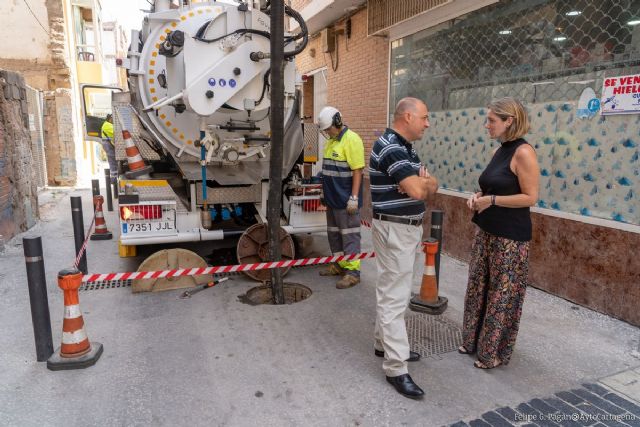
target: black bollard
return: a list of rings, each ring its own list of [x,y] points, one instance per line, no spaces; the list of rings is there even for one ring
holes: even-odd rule
[[[436,280],[438,284],[440,279],[439,275],[440,265],[440,259],[443,237],[443,222],[444,212],[440,210],[433,210],[431,213],[431,225],[430,236],[438,241],[438,250],[435,259]]]
[[[46,285],[46,279],[43,256],[41,237],[23,238],[23,247],[26,267],[29,296],[37,359],[38,362],[47,361],[53,352],[52,334],[47,292]]]
[[[104,170],[105,176],[106,199],[107,205],[107,210],[111,212],[113,211],[112,194],[110,171],[108,168]]]
[[[76,257],[82,247],[85,238],[84,233],[82,206],[82,201],[80,196],[71,196],[71,203],[72,219],[74,234]],[[82,256],[78,265],[78,269],[84,274],[88,274],[86,251],[85,251]]]
[[[119,195],[118,190],[118,184],[116,179],[116,182],[113,182],[113,198],[117,200],[118,200]]]
[[[93,181],[92,179],[92,196],[100,195],[100,184],[98,179],[94,179]]]

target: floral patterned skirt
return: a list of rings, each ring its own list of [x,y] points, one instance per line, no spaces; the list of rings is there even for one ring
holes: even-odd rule
[[[478,360],[489,367],[497,363],[508,364],[516,341],[528,279],[529,242],[516,241],[491,235],[479,229],[473,242],[472,257],[469,267],[469,277],[465,300],[463,327],[463,346],[470,352],[477,352]]]

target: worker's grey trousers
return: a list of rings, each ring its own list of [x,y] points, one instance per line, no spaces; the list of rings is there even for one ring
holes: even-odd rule
[[[372,238],[376,255],[377,275],[376,289],[377,311],[374,334],[374,348],[378,350],[384,350],[385,358],[382,366],[387,376],[396,376],[408,373],[406,360],[410,357],[410,351],[404,316],[410,300],[416,252],[421,250],[422,235],[423,231],[422,226],[407,225],[374,219],[372,225]]]
[[[359,254],[361,249],[360,216],[359,211],[352,215],[348,214],[346,209],[335,209],[327,206],[326,216],[327,222],[327,233],[330,249],[333,255],[344,255]],[[360,273],[360,260],[353,260],[351,261],[340,261],[338,264],[349,274],[359,277]]]
[[[110,178],[112,183],[115,183],[117,178],[118,172],[118,167],[117,162],[115,156],[115,148],[112,144],[110,140],[102,137],[101,142],[102,147],[105,152],[109,164],[110,172]]]

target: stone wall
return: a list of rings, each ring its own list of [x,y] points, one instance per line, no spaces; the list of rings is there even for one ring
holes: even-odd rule
[[[33,226],[38,215],[36,180],[33,166],[25,81],[21,75],[10,71],[0,70],[0,135],[0,244],[20,232],[24,231]]]

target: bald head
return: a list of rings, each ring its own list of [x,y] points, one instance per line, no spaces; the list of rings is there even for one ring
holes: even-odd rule
[[[394,121],[402,117],[407,113],[411,113],[416,114],[420,106],[426,106],[423,101],[413,97],[405,97],[400,100],[397,104],[394,113]]]
[[[425,129],[429,127],[428,112],[426,104],[419,99],[412,97],[404,97],[397,104],[394,113],[392,128],[401,135],[408,141],[414,141],[422,138]]]

